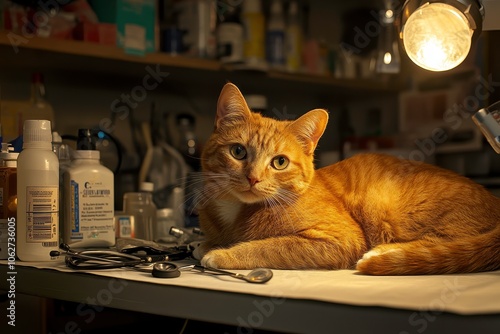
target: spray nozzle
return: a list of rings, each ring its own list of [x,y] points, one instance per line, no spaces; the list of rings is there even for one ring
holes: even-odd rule
[[[78,132],[77,146],[77,150],[96,150],[96,146],[98,139],[97,132],[91,129],[79,129]]]
[[[1,152],[3,153],[7,153],[12,152],[14,151],[14,147],[13,149],[12,144],[8,143],[2,143],[1,146]]]

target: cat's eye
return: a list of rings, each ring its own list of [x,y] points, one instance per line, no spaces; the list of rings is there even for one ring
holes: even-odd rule
[[[287,167],[289,163],[289,159],[287,157],[283,156],[277,156],[272,160],[271,164],[274,168],[278,170],[282,170],[286,168]]]
[[[236,145],[232,145],[230,149],[230,152],[233,157],[238,160],[241,160],[245,158],[247,154],[245,147],[240,144],[234,144]]]

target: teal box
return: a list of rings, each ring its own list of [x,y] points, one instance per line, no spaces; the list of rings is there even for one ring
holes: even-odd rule
[[[127,54],[142,55],[156,50],[155,43],[156,0],[114,0],[108,1],[94,0],[89,2],[96,14],[100,22],[111,23],[115,23],[117,27],[117,45],[125,50]]]
[[[117,28],[117,42],[118,46],[124,48],[125,52],[131,54],[142,55],[155,51],[155,11],[156,0],[117,0],[117,16],[116,20]]]

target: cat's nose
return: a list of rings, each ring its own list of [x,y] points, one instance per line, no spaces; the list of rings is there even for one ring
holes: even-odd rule
[[[259,182],[260,182],[260,180],[254,177],[248,176],[247,175],[247,179],[251,187],[252,186],[253,186]]]

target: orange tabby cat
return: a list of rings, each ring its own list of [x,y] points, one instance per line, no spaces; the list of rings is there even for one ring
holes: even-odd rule
[[[218,101],[215,128],[204,149],[202,159],[204,183],[203,198],[199,199],[200,225],[206,236],[206,242],[196,250],[195,256],[201,259],[203,265],[221,268],[246,269],[261,267],[288,269],[356,269],[362,273],[376,275],[436,274],[485,271],[500,269],[500,200],[481,186],[453,172],[431,165],[409,161],[385,155],[362,154],[314,171],[313,153],[328,121],[328,113],[320,109],[312,110],[295,121],[278,121],[250,111],[238,88],[230,83],[224,86]]]

